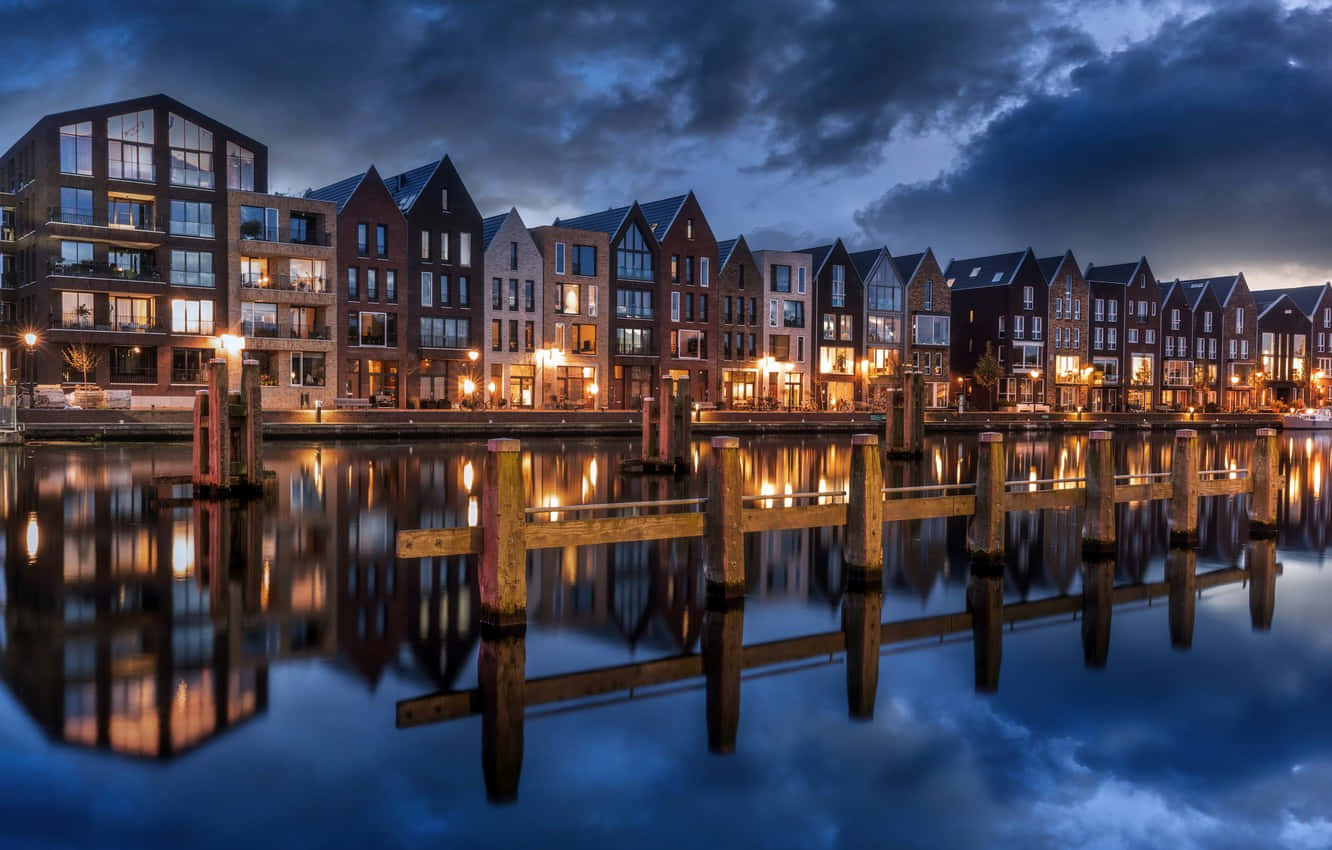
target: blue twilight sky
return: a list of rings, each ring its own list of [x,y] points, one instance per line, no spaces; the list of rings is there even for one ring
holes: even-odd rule
[[[1146,0],[903,0],[891,3],[782,0],[545,3],[526,0],[438,5],[391,0],[234,0],[225,4],[0,0],[0,51],[9,70],[0,80],[0,147],[15,139],[41,114],[163,90],[269,144],[273,189],[298,192],[376,165],[392,172],[450,153],[486,215],[516,205],[529,222],[695,189],[719,237],[745,232],[756,247],[799,247],[840,235],[854,247],[882,244],[901,254],[932,245],[941,259],[1033,246],[1044,255],[1071,247],[1082,262],[1113,263],[1148,255],[1161,278],[1245,271],[1254,287],[1320,282],[1332,276],[1332,110],[1332,14],[1326,2]]]

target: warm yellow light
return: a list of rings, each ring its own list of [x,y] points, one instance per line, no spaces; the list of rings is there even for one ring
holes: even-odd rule
[[[1036,369],[1032,369],[1030,372],[1030,377],[1035,380],[1039,379],[1040,375],[1040,371]]]
[[[588,391],[592,396],[596,396],[599,392],[599,387],[595,382],[588,386]]]
[[[231,334],[222,334],[219,338],[219,347],[229,354],[237,354],[245,349],[245,341],[244,337]]]
[[[469,360],[473,362],[477,361],[480,356],[478,350],[470,350],[468,353]]]
[[[469,493],[472,491],[474,480],[474,469],[472,463],[469,461],[465,463],[462,471],[465,490]]]
[[[494,381],[490,381],[487,385],[487,391],[493,394],[496,390],[496,384]]]
[[[38,341],[37,335],[33,332],[30,331],[23,334],[23,341],[30,349],[36,345]]]
[[[476,384],[470,379],[464,379],[462,386],[464,394],[469,395],[469,396],[475,392],[476,388]]]
[[[477,497],[471,496],[468,501],[468,527],[477,527],[479,524],[479,503]]]
[[[28,521],[26,531],[26,548],[29,561],[35,561],[38,552],[40,540],[40,534],[38,524],[36,511],[31,511],[28,516]]]
[[[1231,380],[1232,384],[1238,384],[1240,379],[1238,375],[1232,375]]]

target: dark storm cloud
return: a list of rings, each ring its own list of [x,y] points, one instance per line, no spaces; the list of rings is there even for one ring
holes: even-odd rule
[[[1003,114],[964,147],[961,167],[932,181],[895,187],[856,215],[859,225],[872,234],[946,243],[948,251],[962,256],[1035,243],[1046,253],[1072,246],[1082,261],[1115,262],[1149,254],[1159,275],[1184,275],[1250,267],[1250,281],[1262,285],[1264,266],[1332,267],[1332,241],[1325,238],[1332,205],[1332,120],[1332,67],[1325,47],[1332,38],[1332,19],[1325,11],[1287,10],[1271,2],[1240,6],[1230,4],[1195,19],[1168,21],[1152,38],[1083,65],[1072,72],[1068,91],[1037,96]]]

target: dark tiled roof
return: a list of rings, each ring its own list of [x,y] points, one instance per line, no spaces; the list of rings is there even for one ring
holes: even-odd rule
[[[1126,286],[1132,282],[1134,273],[1139,266],[1141,261],[1104,266],[1089,266],[1085,278],[1088,282],[1120,284]]]
[[[717,242],[718,260],[718,273],[725,268],[728,259],[734,248],[738,242],[738,239],[730,239]]]
[[[884,251],[883,247],[851,253],[849,255],[851,260],[862,280],[868,278],[876,263]]]
[[[1224,305],[1239,280],[1239,274],[1227,276],[1186,280],[1181,283],[1188,285],[1200,285],[1210,287],[1215,294],[1219,302]]]
[[[317,189],[311,189],[304,194],[307,199],[335,202],[339,213],[341,212],[348,201],[362,182],[368,172],[363,172]]]
[[[488,250],[495,236],[499,231],[510,214],[510,211],[505,213],[483,219],[483,251]]]
[[[422,165],[402,173],[385,179],[386,185],[400,209],[405,212],[410,209],[425,186],[438,167],[442,160],[437,160],[430,163]]]
[[[619,229],[631,209],[632,205],[608,209],[602,212],[590,213],[564,219],[556,218],[554,226],[600,232],[613,236]]]
[[[639,205],[653,234],[659,241],[663,238],[689,196],[687,194],[650,202]]]
[[[811,248],[801,249],[796,253],[805,253],[811,255],[813,272],[816,276],[820,270],[823,263],[835,245],[829,244]]]
[[[1002,286],[1006,286],[1012,278],[1026,254],[1026,251],[951,261],[944,277],[953,280],[952,288],[954,291]]]
[[[1257,290],[1252,292],[1255,304],[1260,314],[1264,313],[1279,301],[1283,299],[1290,300],[1285,290],[1277,289],[1271,289],[1269,290]],[[1294,307],[1294,301],[1291,302]]]
[[[895,256],[893,261],[898,273],[899,278],[903,284],[908,284],[916,270],[925,256],[924,252]]]
[[[1308,317],[1312,319],[1320,300],[1328,287],[1327,283],[1323,284],[1285,289],[1285,292],[1301,311]],[[1254,293],[1255,299],[1258,293]]]
[[[1053,278],[1064,259],[1065,255],[1059,255],[1052,257],[1042,258],[1037,261],[1043,276],[1048,283],[1052,282]]]
[[[1191,310],[1196,309],[1204,295],[1210,291],[1204,282],[1194,281],[1179,281],[1180,285],[1189,304]]]

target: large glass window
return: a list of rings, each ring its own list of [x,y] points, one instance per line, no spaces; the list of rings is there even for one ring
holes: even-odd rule
[[[596,246],[584,245],[573,245],[571,251],[571,274],[581,276],[596,276]]]
[[[94,299],[92,293],[74,292],[61,292],[61,299],[62,314],[61,319],[61,326],[67,328],[94,328]]]
[[[92,175],[92,123],[88,121],[60,127],[60,171],[67,174]]]
[[[805,327],[805,319],[804,302],[789,300],[783,300],[783,326],[789,328],[801,328]]]
[[[60,243],[61,254],[59,264],[59,270],[68,272],[91,271],[91,266],[93,262],[93,244],[89,242],[84,242],[65,240]]]
[[[854,348],[847,346],[822,346],[819,350],[819,372],[826,374],[852,374],[854,365]]]
[[[214,305],[212,300],[200,300],[172,299],[172,333],[212,335],[214,332]]]
[[[471,233],[467,231],[463,231],[459,233],[459,265],[467,267],[471,265]],[[447,257],[441,257],[441,260],[447,260]]]
[[[277,208],[270,208],[242,205],[240,209],[240,235],[242,239],[253,240],[271,241],[275,242],[279,240],[279,214]]]
[[[588,355],[595,354],[597,349],[597,330],[595,324],[582,324],[576,323],[571,326],[572,335],[571,344],[572,353]]]
[[[153,202],[137,198],[117,195],[108,195],[108,216],[107,221],[109,226],[140,230],[152,230],[156,227]]]
[[[153,347],[134,345],[136,346],[112,346],[110,356],[110,380],[114,383],[141,383],[152,384],[157,382],[157,349]]]
[[[203,287],[213,287],[215,283],[213,267],[213,256],[211,252],[191,251],[173,249],[171,253],[171,265],[170,282],[175,285]]]
[[[623,355],[653,355],[652,336],[652,328],[616,328],[616,343],[617,353]]]
[[[950,318],[945,316],[917,315],[912,317],[913,331],[913,343],[920,345],[948,345],[950,340]]]
[[[380,312],[360,312],[359,317],[359,329],[360,335],[359,344],[363,346],[385,346],[387,342],[386,332],[387,320],[387,314]]]
[[[213,137],[211,132],[170,112],[169,117],[170,183],[174,185],[210,189],[214,188],[213,149]]]
[[[213,355],[212,351],[208,349],[188,348],[173,348],[172,353],[172,371],[171,382],[176,383],[201,384],[206,382],[206,368]]]
[[[791,267],[787,265],[774,265],[771,267],[772,273],[772,290],[776,292],[787,293],[791,292]]]
[[[580,286],[576,284],[557,284],[556,289],[557,298],[556,305],[556,314],[577,315],[580,311]]]
[[[227,168],[227,185],[229,189],[248,191],[254,191],[255,185],[255,157],[254,153],[229,141],[226,146]]]
[[[175,200],[170,201],[170,232],[174,235],[192,236],[212,238],[215,234],[213,219],[213,209],[211,203]]]
[[[867,309],[874,311],[902,311],[902,288],[886,262],[881,262],[867,282]]]
[[[618,289],[616,295],[616,313],[619,318],[650,319],[654,318],[654,314],[651,291],[644,290]]]
[[[247,337],[274,338],[278,337],[278,311],[276,303],[254,302],[241,302],[242,334]]]
[[[844,267],[840,265],[832,265],[832,271],[831,294],[831,306],[836,307],[845,307],[845,286]]]
[[[107,121],[108,149],[108,173],[111,178],[150,182],[156,179],[153,158],[154,130],[154,115],[151,109],[138,112],[112,116]]]
[[[317,352],[293,352],[291,356],[291,386],[320,387],[325,386],[325,354]]]
[[[646,238],[637,223],[632,223],[617,246],[617,277],[634,280],[653,280],[652,254]]]
[[[899,319],[894,317],[871,315],[867,317],[867,342],[872,343],[894,344],[900,341]]]
[[[94,223],[92,193],[91,189],[83,189],[68,187],[61,187],[60,192],[61,201],[57,220],[64,223],[90,225]]]

